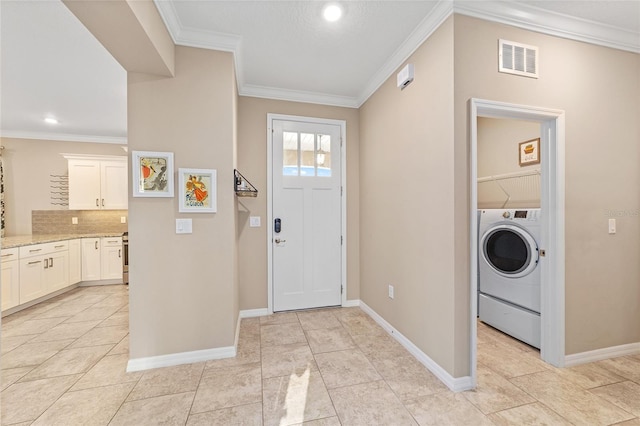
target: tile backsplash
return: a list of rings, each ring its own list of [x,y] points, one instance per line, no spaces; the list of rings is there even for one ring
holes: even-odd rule
[[[32,213],[32,234],[80,234],[105,233],[117,233],[126,232],[128,228],[128,223],[121,224],[121,217],[126,217],[128,222],[128,214],[127,210],[34,210]],[[72,220],[74,217],[78,219],[78,224],[72,224]]]

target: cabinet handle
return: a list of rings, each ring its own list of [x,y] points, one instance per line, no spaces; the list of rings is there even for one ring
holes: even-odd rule
[[[58,245],[54,246],[54,248],[62,248],[66,246],[64,245]]]
[[[96,198],[96,207],[99,207],[99,200],[100,199]]]
[[[102,207],[104,207],[104,199],[102,199]]]
[[[121,258],[121,249],[119,249],[118,253],[118,257]]]
[[[48,269],[49,265],[48,259],[45,259],[44,262],[45,262],[44,267],[44,269]]]
[[[31,265],[40,263],[43,261],[38,260],[40,261],[34,261],[28,262],[28,265]]]
[[[49,258],[49,266],[52,267],[54,266],[53,258]]]
[[[13,254],[11,253],[7,253],[9,254],[4,254],[0,256],[4,258],[5,257],[13,256]]]
[[[30,253],[35,252],[41,251],[43,249],[30,249],[29,251]]]
[[[97,251],[98,247],[98,241],[95,241],[95,248]]]

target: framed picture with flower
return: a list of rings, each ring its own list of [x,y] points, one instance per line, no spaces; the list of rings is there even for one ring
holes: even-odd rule
[[[179,168],[178,172],[179,182],[179,212],[208,213],[215,213],[217,210],[217,177],[216,170],[212,169],[201,169]]]
[[[168,152],[132,151],[133,193],[133,197],[174,197],[174,191],[173,152]]]

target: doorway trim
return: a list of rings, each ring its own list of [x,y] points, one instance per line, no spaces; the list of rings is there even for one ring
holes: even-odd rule
[[[309,123],[327,124],[339,126],[341,139],[340,143],[341,161],[341,233],[342,237],[341,256],[341,283],[342,287],[341,302],[342,306],[346,306],[347,284],[347,231],[346,222],[347,218],[346,163],[346,120],[341,120],[268,113],[267,116],[267,252],[268,256],[267,263],[268,270],[267,275],[268,283],[268,314],[273,314],[273,219],[273,128],[272,124],[274,120],[295,121]]]
[[[565,362],[565,171],[565,113],[561,110],[521,105],[471,98],[469,103],[470,111],[470,210],[471,296],[471,319],[470,366],[473,388],[477,384],[477,273],[478,240],[477,205],[477,156],[478,152],[477,129],[478,117],[526,120],[541,123],[541,248],[546,250],[545,262],[541,262],[541,359],[557,367],[563,367]]]

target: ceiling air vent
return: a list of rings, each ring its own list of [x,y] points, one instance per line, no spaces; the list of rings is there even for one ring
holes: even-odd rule
[[[523,44],[500,39],[499,42],[499,72],[514,74],[534,78],[538,78],[538,47]]]

